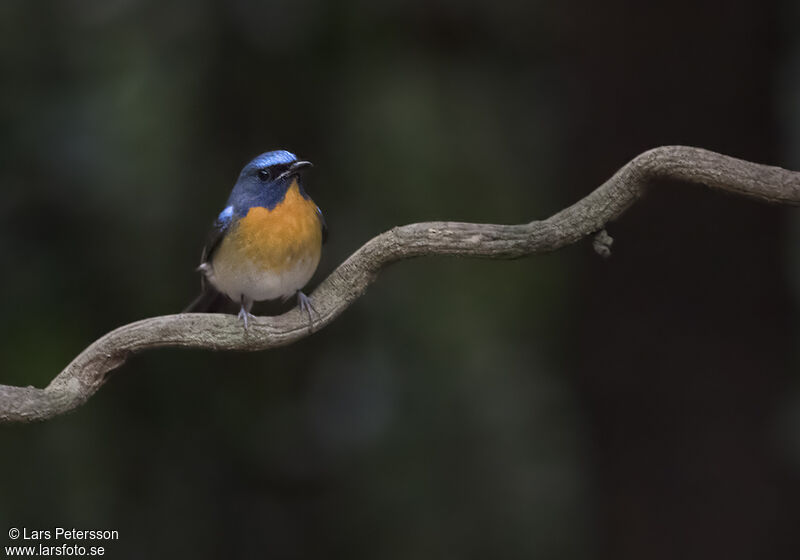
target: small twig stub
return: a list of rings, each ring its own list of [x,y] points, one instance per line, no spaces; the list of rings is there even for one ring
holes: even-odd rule
[[[604,259],[611,257],[611,247],[613,244],[614,240],[605,229],[601,229],[593,238],[593,250]]]

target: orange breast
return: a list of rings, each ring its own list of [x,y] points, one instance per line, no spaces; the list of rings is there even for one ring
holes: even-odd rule
[[[254,207],[234,226],[235,230],[230,232],[221,243],[215,258],[225,260],[229,258],[247,260],[258,267],[278,273],[292,268],[300,261],[311,261],[316,265],[320,258],[322,239],[321,225],[316,213],[316,205],[310,200],[302,197],[296,179],[288,190],[283,201],[270,210],[262,207]]]

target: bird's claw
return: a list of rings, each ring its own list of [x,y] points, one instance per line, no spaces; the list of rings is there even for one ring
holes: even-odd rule
[[[243,307],[239,310],[238,319],[243,321],[245,330],[249,329],[248,328],[248,323],[249,319],[255,319],[255,316],[248,311]]]
[[[298,305],[301,312],[307,312],[312,328],[313,324],[312,311],[316,314],[318,314],[316,310],[313,306],[310,297],[306,296],[302,291],[298,291],[297,294]]]

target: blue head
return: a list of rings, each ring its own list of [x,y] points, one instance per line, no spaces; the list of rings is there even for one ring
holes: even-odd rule
[[[294,178],[299,179],[298,175],[301,170],[311,165],[308,161],[299,161],[294,154],[284,150],[265,152],[251,160],[242,170],[228,200],[227,206],[232,206],[234,212],[240,215],[246,214],[248,209],[254,206],[266,207],[271,210],[282,201]],[[303,196],[308,197],[300,185],[300,191]]]

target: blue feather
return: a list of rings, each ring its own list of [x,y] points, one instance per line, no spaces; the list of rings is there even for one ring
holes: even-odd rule
[[[240,179],[252,173],[257,170],[269,167],[275,165],[283,165],[293,163],[297,161],[297,157],[292,153],[285,150],[276,150],[261,154],[250,161],[242,170],[240,174]]]
[[[234,208],[232,205],[228,205],[218,216],[215,225],[221,229],[227,228],[231,221],[233,217],[234,213]]]

